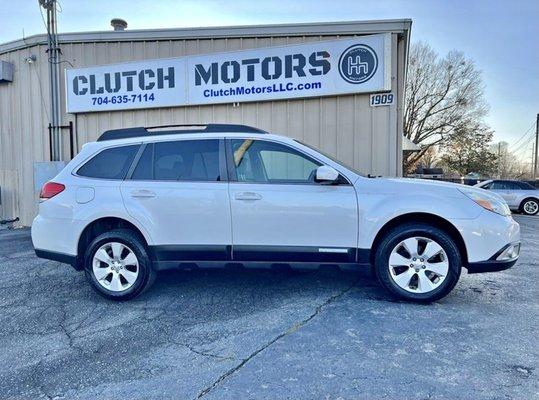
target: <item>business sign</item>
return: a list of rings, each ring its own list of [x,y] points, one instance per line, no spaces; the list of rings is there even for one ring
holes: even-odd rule
[[[120,64],[66,70],[67,112],[72,113],[162,107],[271,100],[325,96],[343,94],[387,91],[391,89],[390,60],[391,53],[390,33],[355,38],[257,49],[177,58],[140,61]]]

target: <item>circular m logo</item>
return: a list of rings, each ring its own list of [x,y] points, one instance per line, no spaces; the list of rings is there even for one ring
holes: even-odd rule
[[[378,59],[376,53],[370,46],[359,44],[347,48],[342,54],[339,60],[339,71],[342,78],[349,83],[356,84],[364,83],[373,77],[378,67]]]

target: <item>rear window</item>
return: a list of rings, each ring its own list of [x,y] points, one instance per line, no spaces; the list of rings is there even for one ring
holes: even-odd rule
[[[522,188],[520,189],[527,190],[535,190],[536,188],[530,184],[526,182],[518,182],[518,185]]]
[[[184,140],[180,141],[151,143],[147,145],[131,177],[134,180],[186,181],[220,181],[219,154],[219,140],[209,139],[203,140]]]
[[[100,152],[78,169],[77,174],[81,176],[94,178],[107,179],[124,179],[127,174],[129,168],[140,145],[131,145],[106,149]]]

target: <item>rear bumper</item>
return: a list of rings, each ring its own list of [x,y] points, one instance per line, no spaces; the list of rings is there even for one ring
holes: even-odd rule
[[[34,248],[50,252],[54,252],[71,255],[76,255],[77,251],[78,239],[84,228],[82,221],[67,219],[53,218],[41,215],[37,215],[33,221],[31,229],[32,240]]]
[[[81,270],[82,268],[78,261],[77,257],[73,255],[68,254],[49,251],[47,250],[35,249],[36,256],[40,258],[51,260],[71,265],[71,266],[77,270]]]

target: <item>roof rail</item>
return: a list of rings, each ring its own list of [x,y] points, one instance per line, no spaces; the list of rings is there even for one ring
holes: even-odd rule
[[[217,133],[221,132],[232,133],[260,133],[267,134],[268,132],[251,126],[235,124],[175,124],[171,125],[165,125],[145,127],[138,127],[108,130],[103,133],[96,141],[104,141],[131,138],[147,136],[152,136],[172,134],[203,133]]]

